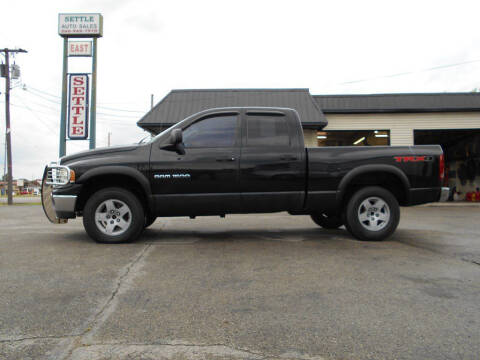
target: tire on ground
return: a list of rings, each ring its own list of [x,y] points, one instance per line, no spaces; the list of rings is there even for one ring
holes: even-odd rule
[[[143,207],[137,196],[125,189],[116,187],[102,189],[92,194],[86,203],[83,212],[83,222],[85,230],[90,237],[97,242],[104,243],[124,243],[133,241],[137,239],[143,231],[145,223],[145,215]],[[102,203],[109,200],[116,200],[122,202],[127,205],[130,211],[130,224],[123,233],[116,235],[110,235],[105,233],[100,230],[101,225],[97,224],[96,219],[96,210]]]
[[[341,218],[337,216],[329,216],[326,214],[320,213],[318,214],[312,214],[310,215],[312,219],[315,223],[323,228],[330,229],[334,229],[338,228],[343,225],[343,222]]]
[[[400,211],[398,201],[392,193],[384,188],[377,186],[370,186],[358,190],[349,200],[344,213],[344,218],[347,230],[355,237],[360,240],[369,241],[380,241],[385,239],[391,235],[396,229],[399,223],[400,217]],[[378,199],[382,200],[387,205],[382,207],[374,206],[381,203],[377,203]],[[381,220],[383,217],[386,221]],[[364,204],[368,204],[369,208]]]

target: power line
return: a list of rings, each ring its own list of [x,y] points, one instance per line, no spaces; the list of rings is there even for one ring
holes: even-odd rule
[[[36,92],[32,92],[29,88],[27,88],[23,90],[33,95],[43,99],[52,103],[59,104],[61,104],[61,102],[53,99],[48,98],[43,95],[37,94]]]
[[[36,109],[32,109],[28,107],[13,103],[10,103],[10,105],[15,107],[29,110],[33,111],[33,110],[37,113],[39,113],[51,116],[58,116],[58,115],[60,111],[43,105],[37,104],[51,111],[48,112]],[[131,127],[133,125],[130,123],[121,122],[121,120],[112,118],[108,118],[103,116],[98,117],[103,121],[111,122],[109,123],[121,126],[127,126]],[[57,119],[48,119],[55,122],[57,122]],[[0,105],[1,104],[5,102],[0,101]],[[23,100],[22,103],[24,103]]]
[[[53,111],[58,112],[60,111],[56,108],[51,107],[46,105],[42,103],[40,103],[30,100],[28,100],[29,103],[34,104],[41,107],[52,110]]]
[[[340,83],[339,85],[345,85],[357,83],[366,82],[374,80],[397,77],[419,73],[432,71],[447,68],[460,66],[468,64],[480,62],[480,58],[475,60],[473,60],[456,63],[449,64],[428,68],[422,70],[416,71],[411,71],[380,76],[369,78],[350,81]]]
[[[138,116],[131,116],[116,114],[112,113],[100,112],[97,111],[97,114],[111,116],[120,117],[130,119],[137,119],[140,117]],[[50,99],[30,91],[28,89],[24,91],[27,91],[28,93],[41,98],[45,100],[55,104],[60,105],[60,102]]]
[[[124,112],[128,112],[145,114],[146,111],[134,110],[124,109],[114,108],[102,106],[98,106],[98,108],[101,108],[106,110],[110,110]],[[28,86],[27,91],[30,89],[34,91],[42,94],[45,95],[59,99],[62,97],[55,95],[49,93],[42,90],[37,89],[31,86]]]
[[[53,129],[39,117],[36,112],[35,112],[25,103],[21,97],[18,97],[23,104],[24,104],[26,109],[32,113],[37,119],[38,120],[47,127],[50,131],[55,132],[57,131],[54,129]]]
[[[138,117],[129,117],[111,114],[99,112],[100,113],[97,113],[101,115],[99,118],[103,120],[118,122],[120,120],[115,118],[116,117],[120,117],[130,119],[138,119]],[[50,113],[42,112],[45,114],[58,115],[61,111],[56,108],[51,107],[44,104],[29,100],[27,101],[43,108],[50,110]],[[12,106],[23,108],[26,108],[26,104],[23,100],[22,102],[25,106],[17,105],[19,104],[13,104],[12,102]],[[126,124],[120,123],[123,125],[128,125]],[[105,116],[109,116],[110,117],[105,117]],[[114,118],[109,118],[112,117]]]

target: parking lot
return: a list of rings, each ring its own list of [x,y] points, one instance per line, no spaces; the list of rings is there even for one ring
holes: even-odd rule
[[[228,216],[224,219],[209,217],[194,219],[178,218],[158,219],[137,243],[122,245],[103,245],[92,242],[85,233],[80,218],[65,225],[51,225],[44,217],[40,206],[0,206],[0,359],[382,359],[478,359],[480,350],[480,207],[422,207],[403,209],[400,227],[391,239],[378,244],[354,241],[344,229],[327,231],[319,228],[306,216],[290,216],[286,214]]]

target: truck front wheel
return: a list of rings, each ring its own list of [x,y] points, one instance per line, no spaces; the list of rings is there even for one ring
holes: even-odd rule
[[[134,241],[141,233],[144,228],[145,220],[144,210],[138,198],[133,194],[125,189],[112,187],[99,190],[89,197],[85,205],[83,212],[83,223],[86,231],[93,240],[103,243],[122,243]]]
[[[334,215],[330,216],[326,214],[321,213],[319,214],[310,214],[311,218],[315,223],[323,228],[330,229],[334,229],[338,228],[343,225],[343,220],[339,217]]]
[[[398,226],[400,217],[400,211],[398,202],[394,195],[384,188],[376,186],[370,186],[358,190],[351,198],[348,202],[345,213],[346,228],[353,236],[360,240],[371,241],[380,241],[390,236]]]
[[[145,217],[145,221],[144,228],[148,228],[150,226],[154,223],[157,217],[156,216],[147,214]]]

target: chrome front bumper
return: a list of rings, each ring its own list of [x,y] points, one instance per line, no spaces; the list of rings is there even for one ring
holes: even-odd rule
[[[58,215],[69,215],[69,217],[75,217],[75,207],[77,199],[77,195],[52,195],[53,205],[56,213],[57,213],[57,217],[59,217]]]
[[[439,202],[446,202],[448,200],[450,192],[450,188],[448,187],[442,187],[441,190],[440,199],[439,197]]]
[[[47,166],[44,171],[42,182],[41,194],[42,206],[45,214],[49,221],[56,224],[67,223],[69,218],[75,218],[75,207],[77,199],[77,195],[53,195],[53,186],[48,181],[48,173],[49,167]]]

